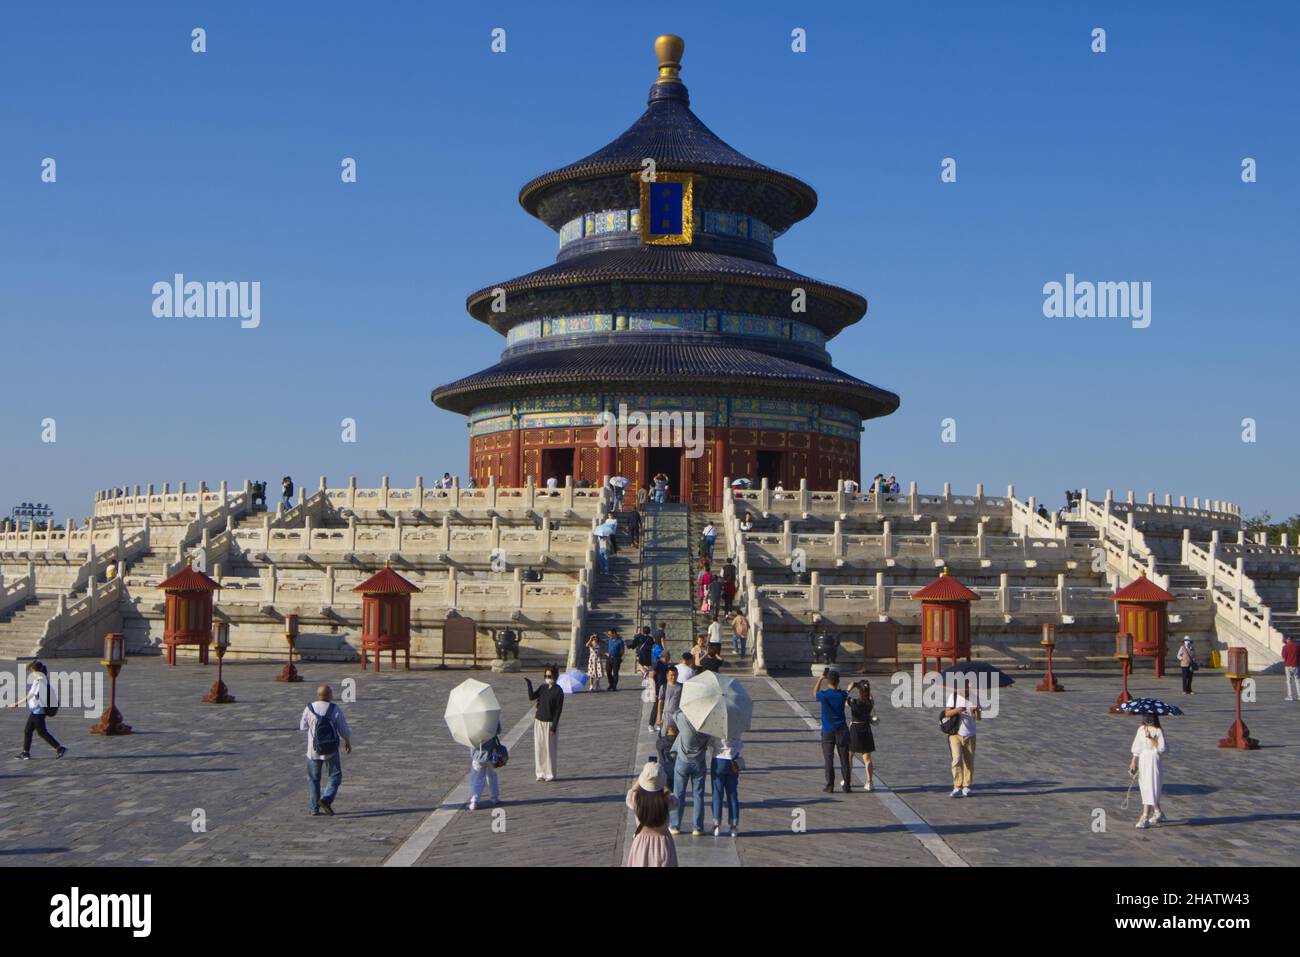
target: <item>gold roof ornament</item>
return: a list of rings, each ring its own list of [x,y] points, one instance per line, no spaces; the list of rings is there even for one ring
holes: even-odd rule
[[[659,76],[656,82],[661,83],[680,82],[679,75],[681,67],[680,61],[683,53],[685,43],[682,37],[670,34],[660,35],[655,41],[654,48],[659,61]]]

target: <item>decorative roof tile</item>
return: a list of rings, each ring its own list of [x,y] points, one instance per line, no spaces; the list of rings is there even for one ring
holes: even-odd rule
[[[205,574],[188,566],[166,579],[155,587],[170,591],[199,591],[220,589],[221,585]]]
[[[1119,602],[1172,602],[1176,600],[1175,596],[1148,579],[1144,574],[1128,585],[1120,589],[1110,596],[1111,600]]]
[[[410,582],[386,565],[383,569],[354,588],[353,591],[368,594],[405,594],[418,593],[422,590]]]
[[[912,595],[913,600],[940,601],[976,601],[981,599],[977,594],[952,576],[947,574],[947,571]]]

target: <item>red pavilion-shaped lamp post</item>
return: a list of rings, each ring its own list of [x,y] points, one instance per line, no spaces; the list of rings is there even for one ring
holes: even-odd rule
[[[410,670],[410,619],[411,595],[422,591],[389,567],[386,563],[384,568],[353,590],[363,594],[362,669],[367,670],[369,653],[373,652],[376,672],[380,670],[381,653],[387,650],[391,656],[391,668],[397,668],[397,653],[400,649],[404,655],[404,670]]]
[[[1116,636],[1116,646],[1115,657],[1121,662],[1122,676],[1122,689],[1114,704],[1109,709],[1109,714],[1122,714],[1121,706],[1132,699],[1127,687],[1128,677],[1132,670],[1133,648],[1133,635],[1126,633],[1122,633]]]
[[[922,674],[926,674],[927,660],[931,655],[937,659],[937,670],[942,670],[944,658],[951,658],[954,666],[960,656],[970,661],[971,636],[970,627],[970,602],[978,600],[980,596],[948,574],[946,567],[940,576],[913,594],[912,599],[921,601],[922,649]]]
[[[1133,657],[1150,657],[1154,659],[1155,677],[1163,677],[1168,629],[1168,606],[1176,597],[1143,575],[1109,597],[1116,602],[1120,633],[1126,633],[1133,636]]]
[[[214,642],[218,663],[218,673],[216,681],[209,691],[201,700],[205,703],[234,703],[236,699],[228,693],[228,689],[223,680],[222,663],[230,643],[228,622],[219,622],[215,627]]]
[[[213,606],[213,593],[221,587],[211,577],[188,566],[160,583],[157,587],[165,591],[165,610],[164,641],[168,666],[176,665],[176,646],[192,644],[198,646],[200,664],[208,664],[208,647],[211,641]]]
[[[294,653],[299,632],[298,614],[290,614],[285,616],[285,635],[288,647],[288,659],[285,666],[277,677],[275,681],[286,683],[303,682],[303,678],[298,672],[293,662]]]
[[[1233,748],[1247,750],[1259,749],[1260,745],[1257,739],[1250,737],[1249,730],[1241,718],[1242,683],[1249,677],[1247,649],[1242,647],[1230,647],[1227,651],[1228,661],[1227,676],[1232,683],[1236,705],[1236,718],[1226,737],[1220,740],[1218,746],[1222,748]]]
[[[1035,689],[1040,692],[1060,692],[1064,690],[1062,685],[1056,679],[1053,674],[1052,663],[1055,644],[1055,623],[1044,623],[1042,627],[1042,636],[1041,643],[1047,653],[1047,666],[1046,673],[1042,681]]]
[[[130,726],[124,723],[122,715],[116,706],[116,682],[119,672],[126,662],[125,649],[125,635],[110,632],[105,639],[105,658],[100,662],[108,671],[110,678],[110,700],[108,708],[104,711],[98,724],[92,726],[90,730],[92,734],[109,736],[131,734],[132,730]]]

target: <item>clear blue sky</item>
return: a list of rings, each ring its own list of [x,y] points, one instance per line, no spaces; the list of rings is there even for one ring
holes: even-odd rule
[[[872,304],[867,319],[830,343],[838,367],[901,394],[898,413],[866,424],[862,467],[967,492],[976,482],[1058,500],[1066,486],[1212,496],[1284,516],[1299,511],[1294,383],[1300,175],[1300,6],[1289,3],[839,3],[631,4],[249,3],[7,4],[0,16],[0,510],[24,499],[51,501],[60,517],[87,513],[93,488],[117,484],[248,477],[411,482],[467,467],[464,419],[431,406],[430,387],[494,363],[504,342],[464,313],[467,292],[552,262],[557,238],[516,205],[521,183],[609,142],[639,115],[655,71],[651,42],[662,31],[685,36],[684,76],[697,114],[736,149],[807,180],[820,192],[819,210],[777,242],[782,264],[862,292]],[[233,321],[155,319],[150,287],[179,271],[194,279],[260,281],[262,326],[248,331]],[[1153,323],[1043,317],[1043,284],[1070,273],[1083,279],[1151,281]],[[340,183],[342,157],[357,158],[359,183]],[[957,184],[939,182],[942,158],[957,158]],[[190,52],[192,27],[207,28],[208,53]],[[1258,160],[1258,183],[1240,182],[1242,157]],[[341,418],[357,419],[358,443],[340,442]],[[790,52],[792,28],[808,30],[808,53]],[[489,52],[492,28],[507,29],[507,53]],[[39,181],[45,156],[57,159],[58,183]],[[1106,28],[1108,52],[1092,54],[1090,31]],[[1258,442],[1241,442],[1242,418],[1258,420]],[[944,417],[957,419],[957,443],[939,441]],[[40,442],[44,418],[57,420],[57,443]]]

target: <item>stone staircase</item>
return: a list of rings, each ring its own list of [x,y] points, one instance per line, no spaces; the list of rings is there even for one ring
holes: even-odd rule
[[[8,660],[31,657],[41,640],[47,622],[57,611],[58,595],[40,595],[0,616],[0,659]]]
[[[688,506],[680,504],[667,504],[659,506],[648,504],[645,510],[641,567],[641,619],[648,625],[665,624],[668,638],[667,650],[674,661],[693,644],[693,581],[690,536],[690,511]]]
[[[617,539],[618,552],[610,558],[611,575],[601,575],[598,565],[594,571],[590,607],[586,614],[586,634],[596,633],[603,636],[608,628],[613,627],[628,641],[641,624],[637,620],[641,587],[641,558],[627,531],[628,511],[613,513],[620,523]],[[579,660],[585,663],[585,650]]]

